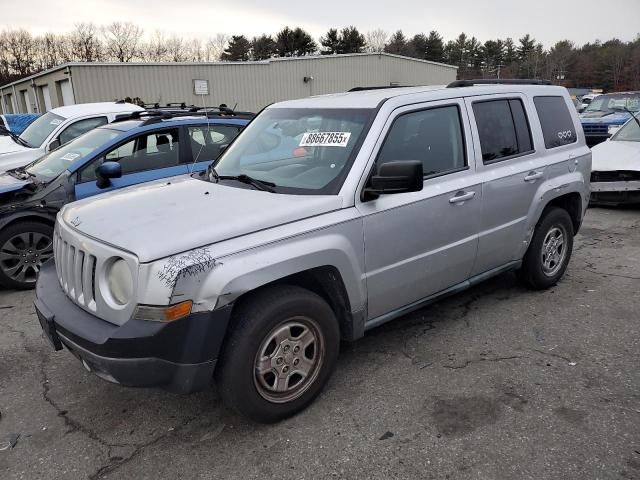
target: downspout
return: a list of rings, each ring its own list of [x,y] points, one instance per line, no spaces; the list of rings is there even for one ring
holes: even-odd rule
[[[37,91],[37,87],[33,78],[31,81],[31,86],[36,103],[36,108],[38,112],[39,113],[43,113],[41,110],[39,100],[39,96]]]
[[[69,65],[67,65],[65,72],[66,76],[67,74],[69,79],[72,95],[73,99],[72,97],[73,104],[76,104],[74,87],[73,82],[72,76],[71,69]]]
[[[15,112],[18,108],[18,100],[16,94],[15,85],[12,85],[13,97],[12,96],[13,100],[12,111],[13,109],[15,114],[20,112]],[[16,108],[14,109],[14,104]]]

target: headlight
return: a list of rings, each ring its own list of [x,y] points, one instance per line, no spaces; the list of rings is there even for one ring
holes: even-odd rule
[[[109,291],[115,303],[121,306],[126,305],[130,301],[133,294],[133,278],[129,267],[123,259],[119,258],[111,263],[107,272],[107,280]]]
[[[621,127],[622,126],[616,125],[610,125],[608,128],[608,134],[611,135],[615,134]]]

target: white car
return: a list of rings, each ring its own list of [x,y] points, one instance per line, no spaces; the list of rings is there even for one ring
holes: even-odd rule
[[[628,204],[640,204],[640,118],[637,116],[632,118],[607,141],[597,145],[592,150],[591,203],[611,205]]]
[[[46,153],[94,128],[114,121],[118,115],[145,110],[139,106],[122,102],[99,102],[59,107],[51,110],[40,117],[31,124],[18,137],[6,136],[0,137],[0,172],[26,165],[37,159]]]

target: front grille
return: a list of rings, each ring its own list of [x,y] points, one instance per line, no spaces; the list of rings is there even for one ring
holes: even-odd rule
[[[66,241],[56,232],[54,235],[54,251],[57,274],[61,285],[67,295],[76,303],[94,312],[96,311],[95,288],[96,257],[84,251],[79,247],[72,245]]]
[[[627,171],[623,170],[621,171],[596,171],[592,172],[591,177],[591,182],[610,182],[631,181],[635,181],[640,180],[640,171]]]

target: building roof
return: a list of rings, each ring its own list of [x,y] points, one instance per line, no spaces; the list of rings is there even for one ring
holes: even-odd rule
[[[228,61],[206,62],[69,62],[15,81],[0,86],[0,89],[2,89],[61,70],[73,67],[86,67],[111,66],[115,67],[146,66],[169,66],[173,67],[182,66],[212,66],[235,65],[268,65],[273,63],[293,61],[317,61],[348,57],[379,56],[401,59],[406,61],[417,62],[449,68],[458,70],[457,66],[410,57],[392,54],[384,52],[376,52],[374,53],[359,53],[327,55],[318,55],[294,57],[278,57],[265,60],[255,61]]]

